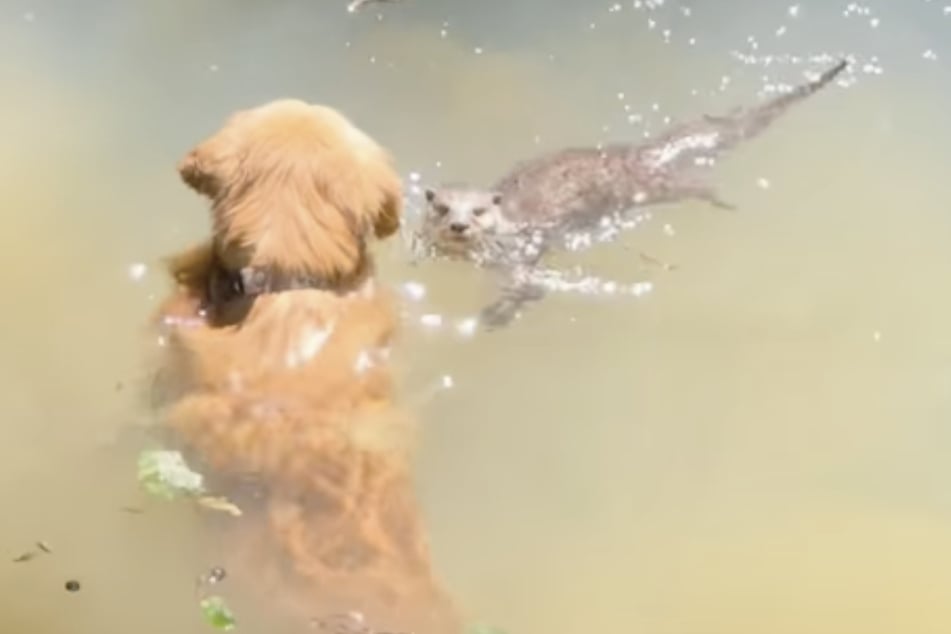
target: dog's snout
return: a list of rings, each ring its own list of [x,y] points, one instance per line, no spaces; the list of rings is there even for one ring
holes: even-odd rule
[[[450,229],[455,233],[462,233],[466,231],[469,226],[465,223],[458,222],[454,222],[450,224]]]

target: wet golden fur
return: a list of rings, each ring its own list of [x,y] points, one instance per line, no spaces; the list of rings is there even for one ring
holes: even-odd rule
[[[211,201],[213,238],[170,259],[169,266],[176,288],[159,309],[155,325],[161,330],[164,356],[156,385],[168,428],[215,481],[230,490],[250,476],[261,496],[247,500],[240,542],[254,562],[255,574],[274,573],[282,596],[290,596],[310,616],[355,609],[381,621],[377,628],[448,634],[456,628],[454,611],[433,578],[425,536],[412,490],[408,451],[413,431],[408,419],[395,405],[387,355],[395,333],[396,307],[391,297],[375,284],[367,239],[388,237],[398,229],[401,213],[401,183],[386,152],[333,109],[284,99],[234,114],[221,129],[188,153],[178,167],[184,182]],[[217,274],[251,266],[319,277],[329,290],[305,289],[234,299],[217,306],[207,292]]]

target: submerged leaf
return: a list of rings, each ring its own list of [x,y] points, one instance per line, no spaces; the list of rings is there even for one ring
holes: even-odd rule
[[[219,596],[212,596],[204,599],[200,602],[200,606],[208,623],[218,629],[225,631],[229,631],[235,627],[236,623],[235,617],[226,604],[223,598]]]
[[[146,450],[140,454],[138,462],[138,480],[145,490],[151,494],[168,499],[173,499],[181,495],[201,495],[204,491],[203,476],[191,470],[180,453],[176,451],[158,450]]]
[[[228,513],[234,516],[242,516],[242,510],[225,497],[202,496],[197,498],[198,504],[209,509]]]

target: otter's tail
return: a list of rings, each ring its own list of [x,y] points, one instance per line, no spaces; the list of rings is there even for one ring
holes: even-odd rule
[[[799,86],[787,93],[752,108],[737,108],[725,115],[707,115],[697,120],[676,126],[643,144],[633,148],[642,161],[648,161],[656,167],[669,171],[688,170],[699,165],[709,165],[719,156],[762,132],[791,106],[805,99],[829,84],[848,66],[848,62],[844,60],[825,72],[816,80]]]
[[[759,106],[746,110],[725,118],[737,128],[731,136],[735,136],[734,143],[749,139],[760,133],[792,106],[804,100],[823,88],[834,80],[850,63],[846,60],[842,60],[833,67],[825,71],[814,81],[800,85],[789,92],[774,98]]]

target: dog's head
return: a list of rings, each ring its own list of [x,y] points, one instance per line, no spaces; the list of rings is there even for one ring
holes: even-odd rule
[[[328,107],[287,99],[235,113],[220,130],[189,152],[179,164],[179,174],[190,187],[212,200],[216,249],[221,260],[230,267],[256,266],[275,267],[290,273],[316,275],[331,280],[348,278],[364,265],[366,240],[372,232],[378,239],[391,235],[398,229],[402,212],[402,185],[386,151],[342,115]]]

